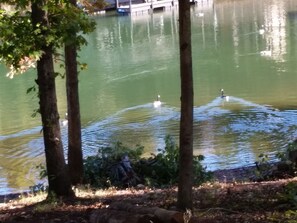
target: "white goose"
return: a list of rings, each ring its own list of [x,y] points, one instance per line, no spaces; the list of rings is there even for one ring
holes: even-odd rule
[[[260,35],[264,35],[265,31],[264,26],[263,24],[259,30],[259,33]]]
[[[264,51],[260,51],[260,55],[262,56],[271,57],[272,55],[272,51],[270,50],[262,50]]]
[[[204,13],[203,12],[199,12],[198,15],[198,17],[204,17]]]
[[[153,106],[156,108],[160,107],[162,103],[161,103],[160,99],[160,95],[157,95],[157,100],[153,102]]]
[[[65,113],[65,119],[61,119],[60,122],[61,126],[65,127],[66,126],[68,125],[68,113]]]

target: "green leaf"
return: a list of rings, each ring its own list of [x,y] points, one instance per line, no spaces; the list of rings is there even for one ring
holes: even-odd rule
[[[26,92],[28,94],[32,92],[35,92],[36,90],[36,86],[35,86],[28,88]]]

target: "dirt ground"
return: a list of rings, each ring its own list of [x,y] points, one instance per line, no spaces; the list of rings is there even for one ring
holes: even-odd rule
[[[214,173],[215,178],[213,182],[209,182],[199,187],[195,187],[193,191],[194,208],[193,213],[194,218],[192,222],[208,222],[212,223],[219,222],[280,222],[297,222],[297,202],[295,199],[297,192],[297,178],[277,179],[273,181],[252,182],[251,179],[255,174],[254,167],[229,170],[221,170]],[[114,188],[106,190],[76,189],[76,198],[71,200],[63,201],[57,199],[49,202],[45,202],[45,194],[35,196],[31,195],[18,195],[1,197],[0,210],[0,223],[14,222],[33,223],[82,223],[89,222],[90,215],[94,210],[107,208],[109,204],[118,201],[124,201],[134,205],[153,207],[158,207],[168,209],[175,209],[177,193],[177,187],[172,188],[160,189],[143,188],[139,189],[131,188],[124,190],[117,190]]]

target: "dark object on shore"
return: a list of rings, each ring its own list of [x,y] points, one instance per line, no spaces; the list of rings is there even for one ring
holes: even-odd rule
[[[136,186],[136,185],[141,183],[141,180],[137,175],[133,169],[130,162],[128,155],[124,155],[119,163],[118,163],[114,165],[110,168],[110,175],[112,182],[113,185],[116,185],[124,187]]]

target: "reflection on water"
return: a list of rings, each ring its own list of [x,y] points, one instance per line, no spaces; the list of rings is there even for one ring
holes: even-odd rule
[[[192,8],[193,65],[195,82],[194,133],[194,142],[195,154],[205,154],[204,164],[210,169],[226,168],[253,164],[260,153],[267,152],[272,156],[285,148],[286,144],[297,136],[297,95],[296,91],[297,75],[297,65],[295,61],[297,54],[296,40],[297,26],[297,2],[293,0],[277,0],[271,1],[243,0],[218,3],[210,1],[208,5],[199,5]],[[89,44],[81,53],[80,58],[89,65],[88,70],[80,75],[80,94],[84,156],[96,153],[98,149],[113,142],[120,141],[127,145],[139,144],[144,146],[147,153],[155,152],[157,148],[164,148],[164,137],[169,134],[176,138],[178,144],[180,95],[179,87],[178,16],[177,9],[151,15],[141,15],[132,17],[107,15],[96,18],[97,28],[93,34],[88,36]],[[34,119],[30,117],[37,105],[37,100],[31,95],[24,94],[34,81],[35,76],[33,71],[27,75],[10,80],[4,77],[4,70],[0,67],[0,194],[28,188],[33,183],[36,173],[34,166],[44,161],[42,136],[39,117]],[[65,84],[63,80],[57,79],[59,111],[65,115],[66,107]],[[154,108],[152,102],[159,93],[163,102],[161,108]],[[219,97],[221,87],[230,95],[229,102]],[[67,127],[62,127],[64,147],[67,145]]]
[[[37,175],[35,167],[36,166],[43,161],[43,144],[32,144],[36,137],[40,137],[40,134],[36,134],[36,129],[31,129],[33,130],[23,131],[16,134],[7,135],[1,138],[0,143],[1,152],[0,157],[1,162],[0,173],[0,194],[6,193],[15,192],[15,189],[27,189],[36,182],[36,177]]]

